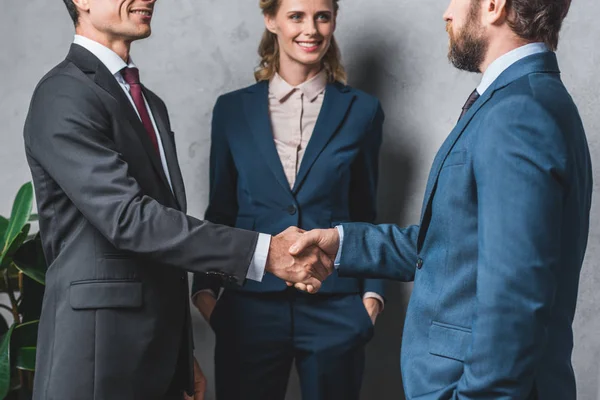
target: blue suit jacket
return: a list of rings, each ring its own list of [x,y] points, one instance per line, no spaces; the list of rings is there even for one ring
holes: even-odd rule
[[[555,53],[547,52],[526,57],[505,70],[459,122],[440,149],[435,159],[426,189],[420,225],[402,229],[389,225],[348,224],[343,226],[345,233],[339,272],[344,275],[384,278],[415,282],[406,318],[401,358],[404,386],[408,399],[536,399],[576,399],[575,380],[570,360],[573,344],[572,324],[576,304],[579,276],[587,242],[592,188],[592,175],[588,145],[577,109],[561,81]]]
[[[290,188],[274,143],[268,107],[268,82],[262,82],[244,89],[221,96],[215,105],[213,117],[210,174],[210,201],[204,218],[212,222],[274,235],[291,226],[297,226],[303,229],[328,228],[349,221],[374,222],[376,215],[376,192],[379,150],[382,137],[383,112],[377,98],[337,83],[327,85],[321,111],[301,164],[294,187]],[[383,281],[370,279],[341,278],[335,273],[324,282],[320,293],[358,293],[370,291],[383,295]],[[248,280],[242,288],[232,289],[255,292],[281,291],[287,287],[283,281],[268,273],[261,283]],[[222,283],[218,278],[196,273],[192,294],[203,288],[218,289]]]

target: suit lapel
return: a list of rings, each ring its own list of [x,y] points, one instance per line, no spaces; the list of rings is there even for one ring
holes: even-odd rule
[[[268,165],[276,179],[286,192],[290,193],[290,186],[285,174],[283,167],[275,146],[268,104],[268,82],[264,81],[254,86],[253,91],[246,93],[243,100],[245,114],[253,135],[255,141],[261,153],[263,159]]]
[[[450,134],[446,139],[439,150],[434,160],[429,177],[426,188],[421,218],[421,221],[429,203],[438,179],[440,172],[445,160],[459,138],[471,120],[480,108],[488,101],[491,95],[489,90],[486,94],[477,100],[469,110],[460,120]]]
[[[420,251],[425,238],[431,216],[431,212],[432,200],[435,193],[437,184],[441,170],[448,155],[470,122],[479,110],[491,99],[495,92],[501,89],[520,77],[536,72],[559,73],[558,65],[555,54],[551,52],[546,52],[532,55],[524,58],[513,65],[503,72],[481,97],[477,100],[469,110],[460,120],[442,145],[435,158],[432,167],[426,187],[420,222],[420,227],[417,245],[417,251]]]
[[[162,167],[160,159],[143,125],[134,108],[121,87],[109,70],[90,52],[81,46],[73,44],[67,58],[84,71],[90,72],[94,73],[94,82],[103,89],[115,99],[119,105],[119,108],[133,129],[136,135],[139,139],[154,169],[165,186],[169,188],[168,181]]]
[[[490,90],[477,100],[465,115],[459,121],[442,145],[435,158],[433,163],[426,187],[420,222],[420,227],[417,244],[417,251],[420,251],[428,226],[430,215],[431,202],[435,191],[441,170],[445,160],[457,141],[460,137],[469,123],[477,112],[491,97],[492,91]]]
[[[186,206],[185,192],[183,180],[178,162],[174,139],[171,135],[169,127],[166,120],[166,117],[152,95],[144,86],[143,91],[157,126],[159,137],[162,143],[170,178],[173,188],[173,193],[178,204],[181,210],[185,210]]]
[[[337,84],[328,84],[326,89],[322,107],[318,117],[310,140],[305,151],[295,183],[293,192],[297,193],[302,184],[315,161],[337,131],[344,119],[354,99],[354,95],[344,86]]]

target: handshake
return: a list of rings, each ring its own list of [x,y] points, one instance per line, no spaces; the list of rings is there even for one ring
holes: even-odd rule
[[[272,238],[265,270],[287,282],[288,286],[295,286],[297,289],[311,293],[317,293],[322,283],[334,270],[334,263],[340,244],[338,229],[317,229],[307,232],[295,227],[290,227],[278,235]]]

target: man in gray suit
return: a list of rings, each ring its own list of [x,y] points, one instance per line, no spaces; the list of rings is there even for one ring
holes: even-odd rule
[[[76,27],[76,37],[66,59],[48,73],[35,89],[24,131],[26,154],[35,185],[43,246],[49,266],[39,333],[34,399],[62,400],[181,399],[184,392],[193,393],[194,359],[189,309],[187,271],[206,273],[241,285],[247,279],[260,281],[265,270],[289,281],[311,283],[318,287],[333,266],[316,248],[294,259],[287,250],[300,233],[293,228],[276,237],[216,225],[187,216],[185,193],[167,110],[161,99],[141,84],[138,70],[129,56],[130,44],[151,34],[150,24],[156,0],[64,0]]]

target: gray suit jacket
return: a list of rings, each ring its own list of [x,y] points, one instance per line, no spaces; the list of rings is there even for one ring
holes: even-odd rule
[[[42,240],[49,267],[39,333],[34,400],[76,400],[163,399],[192,387],[192,341],[188,297],[187,271],[217,275],[227,281],[243,283],[255,248],[258,234],[213,224],[187,216],[184,186],[176,155],[174,139],[165,105],[155,94],[144,88],[144,93],[155,118],[165,152],[173,188],[172,193],[159,159],[134,109],[116,80],[96,57],[78,45],[73,44],[67,58],[44,77],[35,89],[24,131],[26,154],[35,184]]]

